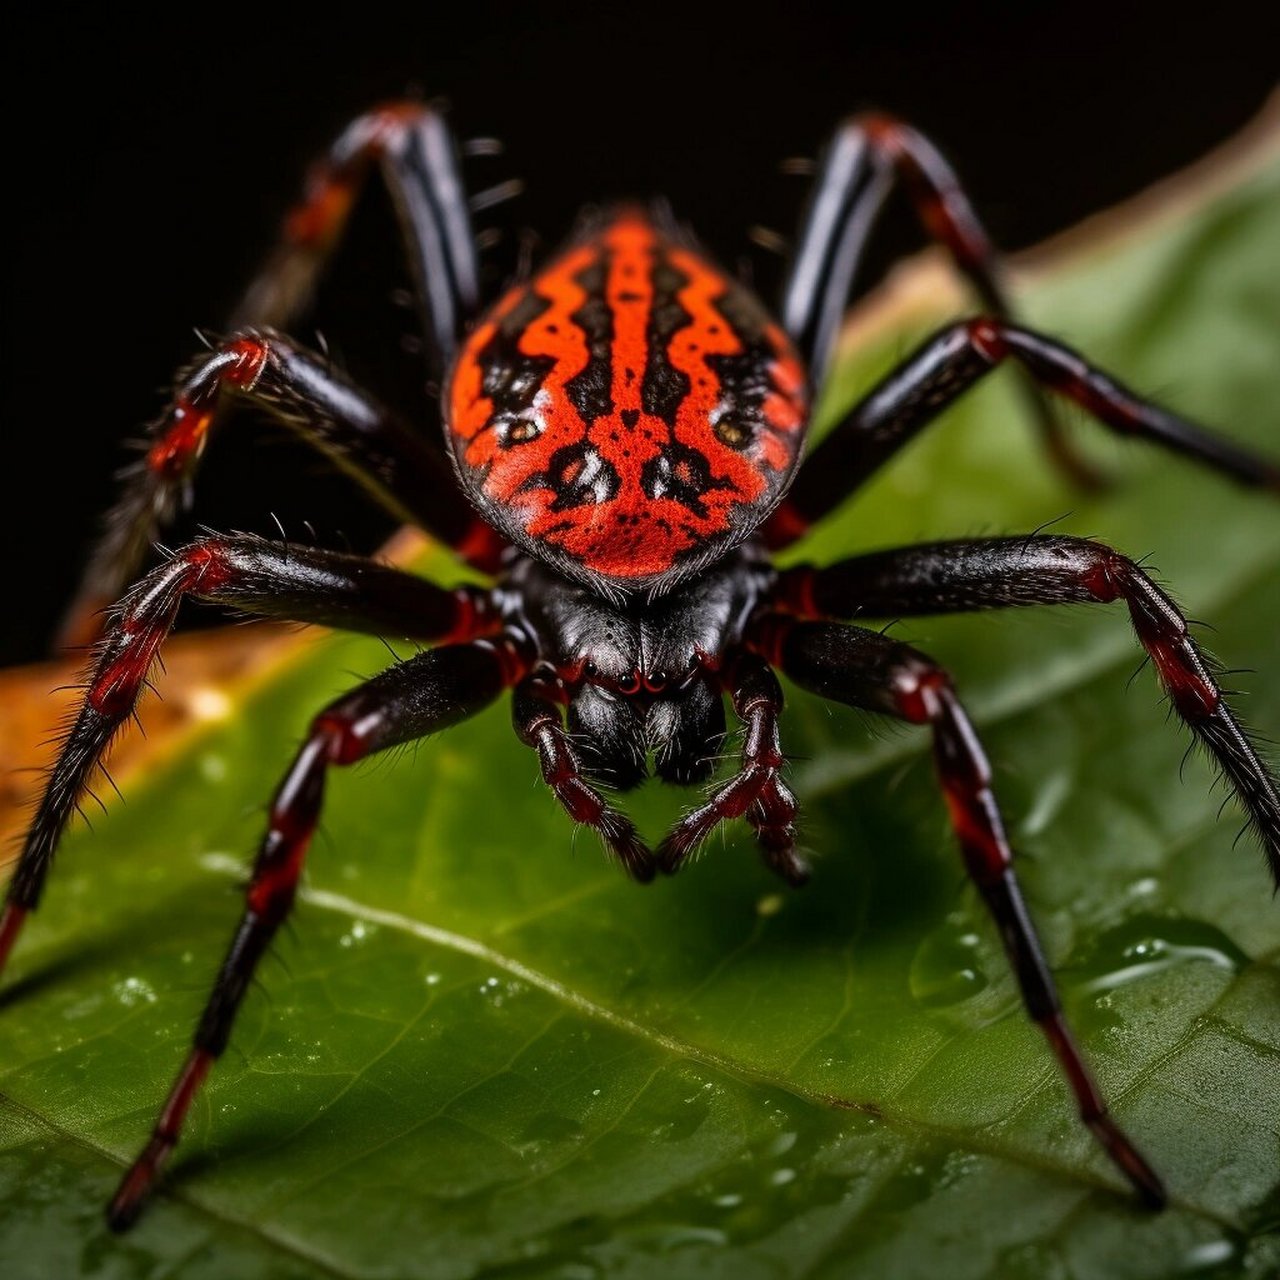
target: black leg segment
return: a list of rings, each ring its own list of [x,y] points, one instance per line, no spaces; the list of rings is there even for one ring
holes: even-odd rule
[[[349,474],[394,516],[426,529],[480,568],[492,569],[502,542],[466,502],[442,453],[346,378],[324,358],[273,332],[245,331],[225,340],[181,375],[167,409],[152,428],[150,448],[127,473],[124,492],[108,518],[105,535],[92,556],[67,625],[69,642],[93,637],[96,612],[117,597],[124,584],[133,577],[164,526],[189,497],[198,463],[210,436],[235,400],[259,408]]]
[[[286,216],[278,249],[249,288],[234,315],[231,324],[288,328],[310,301],[320,273],[341,239],[353,206],[373,168],[380,170],[400,223],[419,300],[432,377],[440,381],[454,353],[460,335],[477,314],[481,303],[478,265],[467,197],[460,171],[457,145],[440,111],[407,99],[388,103],[353,120],[308,174],[302,199]]]
[[[765,532],[773,546],[787,545],[838,505],[952,403],[1007,359],[1021,364],[1040,386],[1078,404],[1115,434],[1149,442],[1186,456],[1245,485],[1280,492],[1280,463],[1227,440],[1143,398],[1063,344],[1000,319],[982,317],[949,326],[930,338],[856,405],[813,452]]]
[[[931,142],[911,126],[881,113],[850,119],[838,129],[823,154],[814,187],[802,217],[796,250],[784,289],[781,313],[783,324],[807,360],[815,384],[821,386],[868,238],[895,181],[901,182],[927,237],[945,246],[956,265],[975,290],[983,308],[1005,317],[1011,313],[1001,285],[999,257],[953,170]]]
[[[808,360],[814,385],[823,387],[838,331],[868,238],[894,181],[901,184],[927,237],[945,248],[956,267],[972,286],[983,309],[1006,321],[1015,317],[1001,280],[1002,268],[999,255],[950,165],[929,139],[901,120],[878,113],[852,119],[840,127],[825,153],[802,223],[794,261],[783,293],[782,321]],[[1096,488],[1100,478],[1071,448],[1047,402],[1032,386],[1022,387],[1053,462],[1079,485]]]
[[[1149,1207],[1162,1207],[1166,1197],[1161,1181],[1113,1119],[1072,1036],[1014,871],[1013,855],[992,789],[991,770],[980,742],[944,671],[925,655],[877,633],[846,625],[797,621],[777,616],[763,620],[755,637],[762,650],[798,684],[826,698],[930,727],[935,767],[966,868],[998,928],[1021,989],[1026,1010],[1045,1035],[1066,1076],[1084,1122]]]
[[[1185,616],[1150,576],[1122,554],[1090,540],[1056,534],[934,543],[859,556],[821,570],[802,566],[783,575],[776,588],[780,605],[811,617],[893,617],[1045,604],[1126,603],[1135,631],[1176,711],[1211,755],[1232,786],[1267,857],[1273,877],[1280,888],[1280,787],[1230,706],[1208,660],[1192,638]]]

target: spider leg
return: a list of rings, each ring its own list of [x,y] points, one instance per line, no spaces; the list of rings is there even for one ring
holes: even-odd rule
[[[802,221],[796,249],[783,291],[782,312],[784,326],[805,354],[815,386],[824,386],[839,328],[869,235],[894,183],[900,182],[927,237],[945,248],[956,267],[974,289],[984,309],[1004,320],[1015,315],[1001,282],[1002,266],[998,253],[951,166],[928,138],[902,121],[880,112],[850,119],[840,126],[824,153]],[[1096,489],[1101,477],[1073,451],[1049,405],[1032,385],[1022,385],[1053,462],[1079,485]]]
[[[1211,666],[1191,636],[1185,616],[1145,572],[1125,556],[1097,542],[1058,534],[938,542],[859,556],[822,569],[800,566],[781,575],[774,600],[782,607],[816,617],[894,617],[1041,604],[1125,602],[1134,628],[1177,712],[1214,759],[1231,784],[1265,852],[1273,876],[1280,887],[1280,787],[1227,702]]]
[[[267,827],[246,892],[246,905],[195,1033],[193,1047],[174,1084],[147,1145],[124,1176],[106,1214],[112,1230],[124,1230],[134,1222],[163,1165],[175,1147],[191,1103],[212,1066],[227,1045],[235,1017],[260,960],[291,909],[309,844],[319,819],[327,770],[332,765],[348,765],[375,752],[436,732],[470,717],[486,706],[527,667],[526,659],[515,643],[503,638],[437,648],[397,665],[334,702],[317,717],[272,801]]]
[[[407,100],[390,102],[356,118],[341,133],[308,175],[300,202],[285,217],[279,245],[234,312],[232,325],[287,328],[310,301],[321,270],[341,240],[351,211],[372,169],[378,168],[392,200],[409,257],[426,336],[431,376],[439,382],[451,361],[459,336],[479,311],[481,299],[478,262],[467,197],[460,170],[456,140],[440,112],[424,104]]]
[[[151,667],[186,595],[264,616],[437,641],[466,639],[499,629],[487,592],[468,587],[453,591],[359,557],[310,548],[287,547],[252,536],[207,537],[184,548],[137,583],[112,614],[88,678],[85,695],[50,772],[8,888],[0,926],[0,970],[27,915],[36,908],[60,837],[113,739],[133,713]]]
[[[564,696],[554,677],[548,678],[535,673],[516,686],[513,696],[513,722],[519,740],[537,752],[544,780],[573,821],[589,825],[599,833],[607,848],[629,874],[642,884],[651,881],[655,870],[653,855],[646,847],[629,819],[611,807],[600,793],[583,778],[579,759],[565,731],[560,706]]]
[[[1015,360],[1042,386],[1081,406],[1112,432],[1156,444],[1208,466],[1242,484],[1280,492],[1280,463],[1240,446],[1149,401],[1095,367],[1065,344],[997,318],[981,317],[949,325],[933,335],[858,402],[809,457],[779,509],[765,526],[765,537],[774,546],[788,545],[833,509],[960,396],[1007,359]]]
[[[735,655],[726,666],[725,678],[736,713],[746,728],[739,769],[735,776],[716,790],[704,805],[686,814],[664,840],[657,853],[662,870],[673,874],[721,821],[745,816],[755,830],[768,866],[796,886],[806,882],[810,870],[796,852],[793,823],[796,810],[795,798],[779,777],[784,761],[779,734],[779,719],[784,702],[781,687],[769,664],[755,654],[744,652]]]
[[[874,632],[843,624],[804,622],[771,614],[758,623],[752,639],[762,652],[801,686],[834,701],[928,726],[932,732],[935,767],[967,871],[997,926],[1017,978],[1028,1015],[1040,1027],[1063,1070],[1086,1126],[1147,1204],[1158,1209],[1166,1202],[1162,1182],[1115,1122],[1073,1038],[1015,874],[1013,856],[991,785],[991,770],[979,740],[945,672],[926,655]]]
[[[152,429],[150,448],[128,473],[122,495],[107,520],[105,535],[94,551],[64,629],[69,642],[96,635],[96,615],[134,575],[160,532],[188,497],[198,464],[209,437],[237,401],[258,408],[348,472],[385,508],[398,517],[426,529],[479,568],[494,569],[503,540],[479,519],[460,491],[443,453],[330,365],[325,358],[272,331],[245,330],[225,340],[181,374],[169,404]]]

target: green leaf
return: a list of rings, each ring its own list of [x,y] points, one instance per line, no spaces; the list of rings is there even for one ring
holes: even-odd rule
[[[793,691],[784,726],[817,870],[809,890],[792,894],[771,878],[736,829],[684,875],[639,891],[559,814],[499,707],[404,757],[335,776],[292,937],[278,948],[193,1116],[165,1189],[130,1236],[108,1236],[100,1209],[163,1099],[238,911],[237,879],[262,825],[260,809],[311,711],[388,660],[378,642],[328,637],[129,792],[129,803],[67,841],[43,908],[18,951],[0,1025],[0,1274],[125,1276],[669,1277],[1270,1276],[1280,1264],[1280,918],[1255,848],[1233,845],[1240,822],[1166,713],[1119,609],[1076,610],[910,622],[898,630],[951,666],[989,744],[1030,902],[1086,1048],[1121,1120],[1168,1180],[1175,1202],[1163,1215],[1142,1212],[1078,1124],[1048,1051],[1023,1016],[995,935],[962,876],[920,736],[865,721]],[[1234,669],[1258,728],[1280,734],[1280,515],[1273,504],[1152,451],[1086,440],[1123,480],[1101,499],[1083,501],[1050,474],[1005,375],[963,403],[803,549],[818,559],[919,538],[1029,529],[1049,520],[1152,559]],[[1242,439],[1277,444],[1280,168],[1274,163],[1191,211],[1084,254],[1025,288],[1025,314],[1138,386]],[[940,317],[924,315],[846,356],[832,411]],[[631,807],[654,836],[690,797],[647,787]]]

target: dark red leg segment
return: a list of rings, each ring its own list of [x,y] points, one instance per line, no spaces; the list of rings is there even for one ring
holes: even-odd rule
[[[323,267],[341,239],[350,213],[372,169],[380,169],[401,226],[417,289],[433,378],[441,380],[460,336],[480,308],[479,272],[467,198],[459,167],[456,143],[440,112],[419,102],[400,101],[387,104],[355,119],[308,174],[302,199],[285,218],[279,248],[247,292],[233,317],[232,324],[288,328],[309,302]]]
[[[94,553],[69,619],[70,643],[93,636],[98,611],[117,597],[124,583],[133,577],[166,522],[189,497],[195,470],[209,437],[232,399],[253,403],[355,478],[378,502],[397,517],[428,530],[481,569],[494,569],[503,543],[476,515],[463,496],[442,453],[340,374],[323,358],[274,333],[249,331],[226,340],[182,375],[166,412],[153,427],[151,448],[129,472],[124,493],[109,517],[105,536]]]
[[[1073,1039],[1014,872],[1013,856],[991,786],[991,770],[979,740],[945,673],[927,656],[879,634],[846,625],[800,622],[774,615],[757,626],[755,639],[762,652],[799,684],[824,697],[931,727],[935,766],[967,870],[997,926],[1018,979],[1028,1014],[1041,1028],[1060,1063],[1086,1125],[1147,1204],[1158,1209],[1166,1202],[1162,1183],[1111,1116]]]
[[[755,830],[768,865],[795,886],[806,882],[810,870],[796,853],[793,821],[796,811],[795,798],[779,777],[784,761],[779,734],[779,717],[784,703],[781,688],[769,665],[754,654],[740,653],[727,663],[724,676],[735,710],[746,729],[739,771],[700,807],[686,814],[662,842],[657,855],[664,872],[674,873],[721,821],[745,816]]]
[[[543,778],[571,818],[596,830],[609,851],[632,877],[643,884],[652,880],[656,870],[654,858],[627,817],[610,807],[604,797],[582,777],[581,763],[565,731],[562,711],[563,693],[556,679],[534,674],[519,684],[513,694],[513,722],[519,740],[537,752]]]
[[[123,1178],[106,1214],[112,1230],[126,1230],[136,1219],[163,1166],[178,1141],[187,1112],[209,1070],[228,1043],[234,1019],[262,956],[291,910],[307,850],[319,818],[328,767],[353,763],[375,752],[437,732],[480,711],[527,668],[527,654],[502,639],[432,650],[393,668],[330,705],[316,720],[273,800],[266,833],[255,862],[244,911],[195,1034],[193,1048],[170,1093],[148,1144]]]
[[[429,640],[460,639],[496,631],[499,624],[486,593],[468,587],[452,592],[413,576],[350,555],[271,543],[253,536],[206,538],[185,548],[140,581],[113,613],[88,680],[85,698],[52,769],[9,886],[4,914],[0,916],[0,964],[27,914],[36,908],[61,832],[82,799],[115,734],[131,716],[162,643],[171,628],[182,599],[188,595],[263,616]]]
[[[1280,464],[1175,415],[1132,392],[1061,343],[995,318],[978,318],[943,328],[883,379],[817,447],[764,532],[773,546],[787,545],[833,509],[960,396],[1008,358],[1018,362],[1042,386],[1080,405],[1114,433],[1156,444],[1201,463],[1245,485],[1280,492]]]
[[[1211,666],[1190,635],[1186,618],[1168,596],[1131,560],[1106,546],[1084,539],[1053,535],[934,543],[860,556],[820,570],[802,566],[784,574],[775,589],[780,606],[817,617],[888,617],[957,612],[1027,605],[1125,602],[1133,626],[1178,714],[1210,753],[1232,786],[1266,854],[1274,878],[1280,887],[1280,787],[1226,700]]]

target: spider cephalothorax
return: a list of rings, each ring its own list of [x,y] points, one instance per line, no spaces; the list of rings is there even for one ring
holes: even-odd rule
[[[717,656],[739,643],[746,622],[773,574],[759,558],[738,553],[723,559],[696,578],[655,601],[606,601],[588,587],[564,580],[533,561],[521,561],[510,576],[516,619],[541,638],[543,659],[568,699],[568,723],[578,739],[585,773],[624,790],[646,777],[646,753],[653,751],[655,772],[664,780],[685,785],[709,778],[725,728]]]
[[[108,1209],[114,1228],[131,1224],[176,1142],[194,1096],[226,1042],[256,966],[289,912],[321,807],[326,770],[448,727],[511,690],[514,725],[567,814],[592,828],[636,880],[675,870],[723,819],[746,818],[768,865],[794,885],[808,876],[795,844],[796,800],[783,780],[778,669],[821,697],[930,727],[940,784],[967,869],[998,927],[1030,1013],[1058,1058],[1084,1121],[1147,1204],[1164,1203],[1162,1183],[1110,1116],[1069,1030],[1020,892],[985,753],[944,669],[922,652],[846,620],[1045,604],[1123,602],[1176,712],[1215,758],[1244,808],[1280,884],[1280,795],[1170,598],[1127,556],[1091,540],[1047,534],[921,544],[778,572],[765,550],[794,542],[957,397],[1009,358],[1046,388],[1080,403],[1110,429],[1165,445],[1247,484],[1280,490],[1277,465],[1142,400],[1061,344],[1012,323],[996,277],[994,253],[949,168],[921,135],[883,116],[846,122],[823,155],[776,319],[660,213],[629,205],[592,218],[562,253],[486,308],[455,147],[438,112],[403,102],[356,120],[314,171],[275,254],[240,306],[237,332],[183,374],[91,566],[79,607],[117,596],[183,493],[227,398],[248,399],[340,464],[393,513],[430,531],[493,583],[449,589],[360,557],[239,536],[205,536],[144,576],[110,614],[78,713],[46,785],[0,915],[0,965],[38,903],[58,839],[117,730],[128,720],[185,595],[260,614],[414,638],[436,646],[360,685],[319,713],[276,793],[235,934],[184,1065],[148,1142]],[[392,189],[418,285],[432,377],[445,383],[443,436],[404,422],[316,355],[277,332],[299,316],[366,174],[375,163]],[[865,236],[893,178],[902,178],[922,220],[976,287],[987,314],[940,330],[857,402],[801,468],[810,387],[820,393]],[[740,765],[652,851],[594,784],[630,787],[651,771],[678,786],[709,780],[726,734],[725,697],[743,731]],[[1072,461],[1039,399],[1041,423],[1060,462]]]

